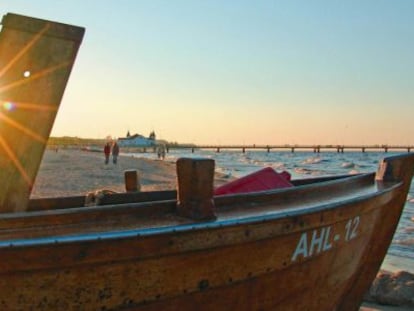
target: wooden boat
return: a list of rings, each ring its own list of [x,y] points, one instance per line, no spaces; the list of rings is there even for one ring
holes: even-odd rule
[[[30,187],[35,177],[56,109],[42,109],[37,114],[3,109],[1,113],[0,139],[1,191],[0,196],[0,307],[4,310],[340,310],[358,310],[362,299],[380,266],[389,246],[403,208],[414,170],[414,154],[385,158],[376,173],[292,181],[295,187],[213,197],[214,161],[209,159],[178,159],[177,164],[178,191],[170,191],[122,193],[106,196],[95,206],[84,206],[85,196],[29,200]],[[82,28],[34,19],[14,14],[4,16],[0,44],[0,101],[24,108],[58,106],[83,34]],[[15,82],[24,67],[33,66],[34,79],[21,83]],[[26,52],[19,55],[14,46]],[[50,61],[67,64],[60,67]],[[47,73],[38,76],[37,71]]]

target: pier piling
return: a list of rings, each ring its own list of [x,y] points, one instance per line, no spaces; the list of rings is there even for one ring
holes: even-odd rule
[[[364,153],[368,151],[386,152],[391,151],[405,151],[410,152],[414,149],[414,145],[296,145],[298,144],[292,145],[287,144],[283,145],[258,145],[255,144],[251,145],[170,145],[166,147],[168,153],[170,148],[177,149],[191,149],[192,154],[198,149],[211,149],[219,153],[224,149],[227,150],[239,150],[243,153],[245,153],[249,150],[264,150],[269,153],[272,150],[290,150],[291,154],[298,150],[297,149],[310,151],[314,153],[319,153],[322,151],[343,153],[346,151],[352,151],[359,150]]]

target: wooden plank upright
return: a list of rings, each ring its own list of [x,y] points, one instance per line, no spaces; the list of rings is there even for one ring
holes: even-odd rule
[[[215,164],[214,160],[210,159],[181,158],[176,161],[177,171],[177,179],[178,189],[177,193],[178,197],[177,202],[177,214],[186,217],[196,220],[216,220],[214,201],[213,199],[214,189],[214,172]]]
[[[31,191],[65,88],[85,30],[84,28],[7,13],[2,20],[2,28],[0,34],[0,212],[18,212],[26,209]]]
[[[125,186],[126,192],[136,192],[140,191],[141,188],[139,180],[138,172],[135,170],[128,170],[124,171]]]

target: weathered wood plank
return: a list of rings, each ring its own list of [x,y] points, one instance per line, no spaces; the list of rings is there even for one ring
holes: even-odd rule
[[[38,170],[50,132],[68,80],[76,55],[84,33],[84,28],[31,18],[9,13],[3,17],[0,38],[0,166],[2,177],[0,181],[0,212],[14,212],[26,209],[32,186]]]
[[[214,208],[213,194],[214,190],[214,175],[215,161],[210,159],[181,158],[177,160],[177,171],[178,193],[177,212],[179,215],[193,219],[202,220],[212,220],[216,219]]]

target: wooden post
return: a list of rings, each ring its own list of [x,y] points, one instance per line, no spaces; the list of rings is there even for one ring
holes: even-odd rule
[[[66,85],[80,44],[84,34],[84,28],[53,22],[28,17],[9,13],[3,17],[0,38],[0,193],[0,212],[14,212],[26,210],[31,191]]]
[[[214,209],[213,193],[214,173],[215,164],[214,160],[210,159],[181,158],[177,160],[177,176],[178,186],[177,211],[178,215],[197,220],[216,220]]]
[[[124,171],[125,185],[126,192],[136,192],[140,191],[141,187],[138,174],[136,170],[126,170],[128,171]]]

